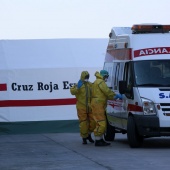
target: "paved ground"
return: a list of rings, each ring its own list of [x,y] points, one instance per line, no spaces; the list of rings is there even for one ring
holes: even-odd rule
[[[103,147],[96,147],[92,144],[82,145],[81,140],[78,133],[55,133],[51,134],[37,134],[15,135],[0,135],[0,170],[94,170],[160,170],[170,170],[170,138],[154,138],[146,139],[143,146],[141,148],[135,149],[130,148],[127,142],[126,135],[116,134],[115,142],[112,142],[111,146]]]

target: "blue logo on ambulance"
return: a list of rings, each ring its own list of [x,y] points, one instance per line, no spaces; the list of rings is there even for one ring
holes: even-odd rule
[[[159,98],[162,99],[166,98],[170,98],[170,93],[168,94],[163,93],[159,93]]]

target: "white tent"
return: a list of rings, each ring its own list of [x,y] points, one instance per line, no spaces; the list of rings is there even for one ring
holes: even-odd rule
[[[25,40],[0,40],[0,122],[36,121],[59,120],[72,120],[77,119],[75,104],[75,96],[71,96],[69,88],[80,79],[81,71],[86,70],[90,72],[90,81],[94,81],[95,79],[94,75],[95,71],[102,69],[108,40],[106,39],[35,39]]]

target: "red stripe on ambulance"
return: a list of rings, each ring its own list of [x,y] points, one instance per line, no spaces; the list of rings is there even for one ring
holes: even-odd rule
[[[128,111],[134,111],[139,112],[143,112],[143,108],[140,106],[139,106],[132,104],[128,104]]]
[[[132,60],[132,50],[131,48],[123,49],[114,49],[113,46],[109,46],[108,44],[107,51],[107,52],[109,55],[104,56],[106,57],[105,59],[106,63],[109,59],[109,56],[111,61],[114,59],[115,60]]]

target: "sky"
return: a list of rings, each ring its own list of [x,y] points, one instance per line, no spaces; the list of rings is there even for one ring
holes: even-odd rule
[[[170,24],[170,0],[111,0],[0,0],[0,39],[26,39],[71,38],[108,38],[111,28],[116,26],[125,27],[130,27],[134,24],[149,23]]]

